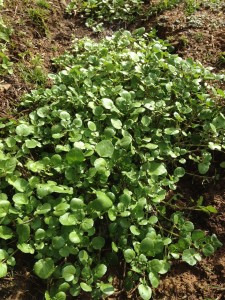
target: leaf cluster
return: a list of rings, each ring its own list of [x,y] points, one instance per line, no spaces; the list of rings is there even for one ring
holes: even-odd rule
[[[193,266],[204,255],[211,255],[221,244],[215,235],[209,236],[203,231],[194,228],[194,224],[186,219],[184,212],[172,211],[167,195],[170,190],[175,191],[178,183],[187,171],[187,163],[191,160],[202,177],[207,173],[211,164],[213,150],[224,151],[225,127],[224,109],[217,104],[224,91],[212,87],[208,82],[224,79],[222,75],[216,75],[191,60],[184,60],[168,52],[169,45],[152,37],[141,28],[132,33],[125,31],[119,32],[98,42],[89,39],[75,40],[73,50],[54,61],[63,70],[58,73],[49,75],[53,82],[52,88],[35,90],[24,97],[22,105],[33,109],[27,118],[9,122],[1,121],[0,127],[3,134],[0,143],[0,197],[1,277],[6,275],[8,266],[15,265],[14,251],[32,254],[35,259],[34,272],[42,279],[51,279],[51,289],[45,294],[46,299],[65,299],[68,293],[75,297],[83,291],[91,293],[94,300],[114,294],[111,277],[107,277],[110,266],[119,264],[121,254],[128,265],[124,289],[131,291],[137,283],[141,299],[151,299],[152,288],[158,287],[160,275],[168,272],[172,259],[181,259]],[[15,246],[12,250],[12,240]]]
[[[86,26],[91,27],[95,31],[101,31],[103,24],[107,22],[111,23],[115,20],[125,22],[130,22],[135,19],[135,15],[136,16],[144,15],[144,11],[143,7],[144,1],[140,0],[131,0],[127,1],[121,0],[108,0],[104,1],[96,0],[90,0],[84,1],[81,0],[77,1],[71,1],[67,7],[67,12],[70,13],[75,12],[79,14],[86,19]]]

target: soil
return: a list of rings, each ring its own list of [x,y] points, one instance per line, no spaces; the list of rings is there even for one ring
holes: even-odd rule
[[[189,299],[193,300],[220,299],[225,299],[225,212],[225,191],[224,187],[225,181],[225,174],[221,174],[221,178],[218,184],[212,185],[210,184],[200,188],[196,194],[195,188],[198,189],[198,184],[192,184],[192,189],[189,182],[182,182],[180,189],[185,183],[185,189],[182,188],[184,194],[192,198],[198,196],[198,192],[203,196],[205,205],[210,204],[217,208],[218,213],[209,217],[207,214],[201,213],[191,214],[191,217],[196,225],[196,227],[211,233],[215,233],[223,245],[215,254],[214,256],[205,258],[194,267],[190,267],[186,264],[182,262],[175,262],[170,271],[161,281],[161,283],[156,292],[154,299],[161,300]]]
[[[30,78],[27,74],[27,70],[32,70],[38,65],[42,70],[43,74],[51,73],[55,71],[52,59],[68,50],[74,37],[81,38],[85,36],[98,37],[85,27],[83,21],[76,15],[71,16],[65,13],[65,1],[59,0],[51,1],[52,5],[42,19],[34,18],[31,11],[37,7],[32,0],[5,0],[5,6],[1,13],[6,24],[14,30],[7,45],[9,58],[14,64],[14,73],[10,75],[6,74],[0,77],[0,117],[17,118],[26,112],[18,112],[17,107],[23,94],[35,88],[40,82],[35,78]],[[214,205],[219,212],[210,216],[203,213],[193,213],[190,217],[194,219],[196,226],[210,233],[215,233],[223,244],[213,257],[204,258],[198,265],[191,267],[181,262],[174,262],[170,272],[163,277],[158,288],[154,290],[153,299],[162,300],[188,299],[193,300],[220,300],[225,299],[225,174],[221,172],[219,180],[215,183],[209,183],[205,185],[195,181],[194,184],[189,177],[179,187],[186,199],[195,198],[199,195],[203,195],[204,199],[208,205]],[[225,72],[225,4],[219,7],[213,6],[201,6],[194,12],[188,15],[183,3],[174,8],[160,13],[136,24],[132,24],[130,28],[145,26],[147,31],[156,28],[158,37],[168,40],[174,47],[174,52],[185,58],[192,58],[199,61],[205,66],[211,66],[215,72]],[[28,255],[24,261],[24,257],[17,257],[17,267],[8,277],[0,280],[0,299],[11,300],[40,300],[44,298],[45,284],[31,273],[33,263]],[[115,274],[115,283],[118,287],[118,295],[108,299],[138,299],[134,291],[129,297],[119,290],[122,280],[121,273],[123,266]],[[43,87],[47,87],[50,83],[45,77],[40,80]],[[87,299],[84,294],[80,299]]]

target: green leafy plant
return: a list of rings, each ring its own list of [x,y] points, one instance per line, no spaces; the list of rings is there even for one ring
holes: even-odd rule
[[[2,51],[4,52],[0,52],[0,75],[11,74],[13,74],[13,67],[12,69],[13,64],[10,60],[8,56],[6,54],[4,50]]]
[[[223,5],[223,1],[221,0],[185,0],[186,13],[190,15],[193,14],[202,7],[206,7],[211,9],[212,10],[219,10]]]
[[[219,55],[218,59],[217,60],[217,65],[220,67],[224,67],[225,65],[225,52],[221,52]]]
[[[12,65],[14,64],[10,61],[8,54],[7,56],[7,49],[6,44],[9,43],[10,39],[10,35],[12,34],[12,29],[7,26],[1,17],[0,18],[0,75],[11,74],[13,73]],[[0,3],[0,11],[3,5],[3,1],[1,2]]]
[[[94,0],[82,1],[71,1],[67,7],[67,12],[71,13],[72,11],[77,12],[86,19],[86,26],[90,27],[96,31],[101,31],[102,29],[103,23],[108,22],[112,22],[116,20],[120,20],[124,22],[130,22],[135,19],[135,15],[143,15],[143,6],[142,8],[143,0],[128,0],[130,1],[118,0],[114,1],[110,0],[102,1],[98,0]]]
[[[108,25],[113,23],[116,24],[115,20],[116,21],[122,22],[128,24],[136,20],[146,19],[150,16],[154,15],[158,13],[171,8],[183,0],[167,0],[169,1],[161,0],[154,3],[146,3],[146,1],[140,0],[131,0],[127,1],[121,0],[107,0],[103,1],[97,0],[90,0],[86,1],[78,0],[72,0],[68,5],[66,10],[68,13],[72,13],[79,14],[85,21],[86,26],[91,28],[95,31],[102,31],[104,25]]]
[[[51,9],[51,5],[48,1],[44,0],[37,0],[36,3],[39,7],[46,9]]]
[[[127,31],[119,32],[98,42],[89,39],[75,40],[73,50],[54,61],[62,71],[49,75],[53,83],[51,88],[34,90],[24,97],[22,105],[33,110],[28,117],[15,121],[1,121],[2,137],[0,141],[0,179],[1,187],[0,218],[1,256],[3,265],[1,277],[6,275],[10,257],[10,268],[14,263],[14,253],[18,251],[31,254],[35,258],[34,271],[37,276],[49,282],[49,289],[45,294],[45,299],[66,299],[68,293],[74,297],[84,292],[91,293],[92,299],[100,299],[114,294],[114,288],[110,274],[111,266],[119,265],[122,256],[127,265],[123,288],[129,294],[137,287],[141,299],[151,299],[152,289],[158,286],[161,274],[167,273],[173,260],[179,259],[193,266],[205,255],[211,255],[221,245],[214,233],[210,236],[195,227],[175,197],[170,199],[168,192],[175,191],[180,179],[187,173],[190,161],[195,167],[195,174],[204,177],[210,170],[213,151],[224,151],[225,125],[224,107],[219,104],[224,92],[210,85],[208,81],[216,82],[224,79],[224,75],[215,75],[198,63],[168,53],[169,45],[140,28],[132,34]],[[201,198],[193,208],[199,210],[204,206]],[[206,213],[214,212],[211,207]]]
[[[36,28],[37,29],[40,36],[47,36],[48,34],[48,28],[46,24],[46,20],[49,15],[49,10],[46,8],[42,8],[40,5],[40,8],[32,8],[28,9],[28,14],[33,24]]]
[[[37,55],[33,57],[31,53],[24,52],[26,53],[20,55],[23,59],[17,66],[24,81],[28,83],[34,84],[40,86],[45,86],[47,82],[48,79],[46,70],[43,64],[43,59],[38,55]],[[26,62],[24,58],[27,54],[33,58],[28,62]]]
[[[10,40],[10,36],[12,32],[12,31],[9,27],[8,28],[1,17],[0,19],[0,42],[9,42]]]

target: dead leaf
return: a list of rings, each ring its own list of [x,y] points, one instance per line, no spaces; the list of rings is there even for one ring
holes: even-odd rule
[[[8,90],[11,86],[11,84],[0,84],[0,92],[4,92]]]

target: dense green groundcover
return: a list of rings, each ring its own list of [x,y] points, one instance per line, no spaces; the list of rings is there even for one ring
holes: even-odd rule
[[[101,30],[104,23],[107,22],[111,23],[116,20],[126,22],[130,22],[136,18],[134,17],[139,16],[144,14],[143,6],[144,2],[141,0],[104,0],[106,1],[98,0],[90,0],[86,1],[78,0],[71,0],[67,7],[67,12],[71,13],[74,12],[79,14],[86,19],[86,26],[91,27],[96,31]]]
[[[160,0],[154,3],[150,3],[150,1],[142,0],[85,0],[87,1],[79,0],[71,0],[68,5],[66,11],[71,14],[72,13],[78,14],[85,19],[85,23],[87,27],[91,27],[95,31],[102,31],[104,26],[118,23],[127,24],[131,23],[138,20],[145,19],[152,15],[157,13],[158,11],[162,11],[168,9],[181,2],[183,0],[170,0],[168,1]]]
[[[223,79],[223,75],[215,75],[195,62],[168,53],[169,45],[162,41],[154,39],[153,34],[145,34],[142,28],[132,33],[125,31],[119,32],[98,42],[89,39],[75,40],[73,51],[54,61],[61,72],[49,75],[53,82],[52,88],[35,90],[24,97],[22,105],[34,111],[19,120],[1,120],[0,159],[0,216],[1,224],[0,277],[4,277],[15,264],[14,254],[18,251],[31,254],[35,260],[34,271],[40,278],[48,280],[49,288],[45,295],[46,299],[64,300],[68,293],[75,297],[83,291],[92,293],[92,299],[99,299],[114,294],[110,269],[123,257],[127,264],[124,285],[124,289],[129,292],[136,286],[142,299],[150,299],[154,288],[158,286],[160,274],[166,274],[173,260],[181,259],[191,265],[200,261],[202,255],[211,255],[221,244],[215,235],[206,235],[204,231],[195,229],[193,223],[187,220],[185,214],[176,202],[177,197],[169,198],[168,192],[172,190],[176,196],[177,183],[184,176],[191,161],[196,168],[196,173],[204,178],[210,168],[213,150],[225,152],[225,109],[220,103],[220,99],[225,97],[224,91],[210,86]],[[191,208],[209,213],[216,211],[212,206],[203,206],[202,201],[196,201]]]

